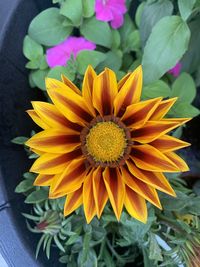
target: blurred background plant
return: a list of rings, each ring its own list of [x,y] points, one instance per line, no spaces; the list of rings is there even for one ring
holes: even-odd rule
[[[149,0],[143,1],[129,0],[125,1],[121,0],[52,0],[52,7],[45,10],[36,16],[30,24],[27,35],[24,40],[23,52],[28,61],[25,68],[30,69],[29,79],[31,87],[41,88],[47,98],[45,86],[45,77],[60,79],[62,73],[80,87],[86,67],[90,63],[98,73],[106,67],[113,69],[117,74],[118,79],[141,64],[143,65],[144,75],[143,99],[163,96],[163,98],[178,97],[176,104],[168,114],[169,117],[194,117],[199,115],[199,110],[194,104],[199,103],[196,88],[200,86],[200,0]],[[68,267],[119,266],[143,266],[147,267],[166,266],[182,266],[195,267],[200,266],[199,258],[200,252],[200,210],[199,206],[200,200],[199,182],[193,183],[184,180],[178,175],[167,175],[178,196],[175,199],[160,193],[161,202],[164,210],[160,211],[148,204],[149,212],[148,222],[144,225],[123,212],[120,222],[117,222],[109,206],[107,206],[102,218],[98,221],[95,217],[91,223],[87,225],[81,208],[65,219],[62,214],[64,199],[48,200],[48,188],[32,186],[36,175],[29,173],[25,173],[22,182],[16,187],[16,192],[26,194],[25,203],[30,204],[31,208],[30,214],[24,214],[29,230],[40,235],[36,252],[36,257],[42,248],[45,252],[48,259],[51,255],[51,249],[56,247],[60,253],[59,261]],[[14,143],[23,145],[28,138],[23,136],[13,139]],[[173,135],[178,137],[182,136],[183,127],[175,131]],[[29,158],[33,159],[37,156],[25,147]]]

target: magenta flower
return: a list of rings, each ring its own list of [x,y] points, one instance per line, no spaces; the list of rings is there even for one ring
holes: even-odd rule
[[[124,20],[123,16],[126,12],[127,11],[125,3],[125,0],[96,0],[95,8],[96,16],[97,19],[102,21],[106,21],[106,22],[110,21],[111,23],[112,28],[116,29],[122,26]]]
[[[168,71],[168,73],[172,74],[174,77],[178,77],[180,73],[181,69],[182,66],[180,62],[178,62],[173,68]]]
[[[54,47],[47,49],[46,54],[46,56],[47,62],[50,68],[52,68],[56,66],[65,66],[68,60],[70,59],[71,55],[73,55],[75,59],[77,55],[80,51],[85,50],[93,50],[97,47],[96,46],[95,44],[87,40],[83,37],[75,37],[71,36],[66,39],[66,40],[59,44]]]

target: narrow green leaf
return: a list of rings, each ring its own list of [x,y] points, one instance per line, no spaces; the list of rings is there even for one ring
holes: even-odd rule
[[[55,243],[60,250],[64,252],[65,252],[65,250],[58,238],[56,234],[54,237],[54,239]]]
[[[24,145],[24,144],[29,138],[22,136],[18,136],[20,137],[17,137],[11,140],[11,142],[15,144]]]
[[[25,203],[29,204],[38,203],[43,201],[47,199],[48,199],[48,191],[47,191],[43,189],[39,189],[39,190],[33,192],[26,197],[25,202]]]
[[[18,193],[22,193],[26,192],[32,188],[33,188],[33,180],[29,180],[28,179],[21,181],[17,186],[15,189],[15,192]]]

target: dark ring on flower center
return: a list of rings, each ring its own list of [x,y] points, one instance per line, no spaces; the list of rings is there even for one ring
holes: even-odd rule
[[[107,115],[102,117],[98,116],[91,121],[86,127],[84,127],[80,134],[81,146],[82,152],[92,167],[96,167],[100,166],[104,168],[109,167],[113,168],[118,167],[124,165],[129,156],[133,142],[131,139],[131,135],[130,131],[126,126],[120,119],[120,118],[116,117],[113,115]],[[110,122],[114,124],[123,131],[125,137],[126,143],[126,145],[124,149],[123,148],[123,153],[117,160],[104,162],[100,160],[96,160],[88,151],[87,142],[87,137],[89,134],[91,129],[92,129],[97,126],[96,125],[101,123],[102,122]]]

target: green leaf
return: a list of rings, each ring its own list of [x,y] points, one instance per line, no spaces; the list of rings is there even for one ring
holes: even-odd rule
[[[30,73],[31,77],[31,78],[36,86],[41,89],[45,91],[46,91],[45,80],[46,76],[47,78],[48,70],[35,70],[37,71],[33,71]]]
[[[64,17],[63,16],[59,14],[59,9],[57,8],[50,8],[45,10],[35,17],[30,24],[28,32],[31,38],[32,38],[39,43],[48,46],[52,46],[57,44],[61,42],[71,33],[72,29],[71,27],[63,26]]]
[[[87,260],[90,248],[91,232],[86,232],[88,233],[85,233],[83,241],[83,247],[81,259],[81,267]]]
[[[149,253],[148,252],[144,247],[143,251],[144,265],[144,267],[156,267],[156,266],[153,261],[149,259]]]
[[[26,192],[32,188],[33,188],[33,180],[30,180],[26,179],[28,180],[23,180],[23,181],[19,183],[15,189],[15,192],[18,193],[22,193]]]
[[[167,83],[161,80],[158,80],[158,81],[151,83],[145,86],[144,87],[142,93],[142,98],[144,99],[149,98],[164,97],[162,98],[169,97],[171,94],[171,90]]]
[[[178,5],[181,16],[184,19],[182,20],[187,20],[187,19],[190,15],[192,12],[192,10],[196,1],[197,0],[178,0]]]
[[[93,66],[93,68],[96,68],[97,65],[104,60],[105,60],[106,56],[105,54],[97,51],[83,50],[85,51],[81,51],[77,56],[76,60],[78,64],[78,66],[77,68],[79,73],[83,75],[85,72],[85,71],[89,64]]]
[[[127,41],[131,33],[134,32],[135,28],[132,20],[128,14],[126,14],[124,19],[124,23],[123,24],[121,28],[120,26],[119,33],[120,31],[121,40],[123,40],[122,45],[122,50],[125,51],[126,51],[127,47]]]
[[[200,114],[200,113],[199,109],[198,109],[189,103],[187,102],[178,102],[176,103],[175,103],[173,107],[171,109],[169,113],[171,115],[174,117],[187,117],[192,118]]]
[[[142,2],[138,7],[136,11],[135,20],[136,24],[138,27],[139,29],[140,26],[142,13],[144,9],[145,3],[146,2]]]
[[[113,49],[117,49],[120,45],[120,35],[118,31],[113,29],[112,30],[112,47]]]
[[[55,67],[51,69],[50,70],[47,76],[47,77],[52,78],[59,80],[61,80],[61,74],[65,75],[66,76],[72,81],[73,81],[75,77],[75,73],[71,71],[71,69],[67,67],[62,66],[59,66]]]
[[[172,97],[178,97],[177,103],[178,101],[191,103],[194,99],[196,95],[196,89],[195,84],[193,79],[190,75],[186,73],[182,73],[175,81],[172,86]]]
[[[149,38],[144,49],[144,53],[142,62],[143,66],[144,74],[144,82],[147,84],[159,79],[163,74],[176,65],[187,49],[190,37],[190,31],[186,23],[178,16],[169,16],[162,19],[155,25]]]
[[[48,199],[48,191],[47,191],[43,189],[39,189],[39,190],[33,192],[29,195],[26,197],[25,202],[26,203],[28,204],[39,203],[47,199]]]
[[[26,57],[27,58],[32,61],[33,60],[34,60],[43,55],[43,47],[27,35],[24,39],[23,46],[23,52]]]
[[[79,26],[81,24],[82,16],[82,0],[66,0],[61,4],[60,13],[61,14],[65,16],[72,21],[73,25],[75,26]]]
[[[110,48],[112,44],[112,33],[110,28],[107,22],[98,21],[98,20],[94,17],[84,20],[84,21],[80,28],[81,34],[87,39],[97,44]]]
[[[122,58],[120,54],[116,51],[110,51],[103,55],[105,55],[106,56],[105,60],[100,63],[97,68],[97,72],[99,72],[103,71],[105,67],[107,67],[115,71],[118,71],[120,69],[122,62]]]
[[[189,23],[189,27],[191,32],[191,37],[188,49],[183,58],[181,61],[182,67],[183,70],[187,72],[192,73],[199,67],[200,63],[200,55],[199,51],[200,43],[200,32],[199,28],[200,22],[200,16],[197,16],[197,18],[193,20]]]
[[[93,16],[94,12],[95,0],[82,0],[83,10],[83,17],[89,18],[89,17]]]
[[[156,1],[148,3],[148,2],[144,5],[142,14],[141,16],[141,20],[139,29],[141,38],[142,46],[144,47],[149,36],[154,26],[159,20],[166,16],[170,16],[172,14],[173,8],[173,4],[168,0],[162,1],[164,0],[158,0],[160,1]]]
[[[139,32],[140,31],[136,30],[132,32],[131,32],[129,36],[127,37],[126,44],[126,48],[124,50],[124,54],[125,52],[127,53],[131,51],[138,51],[140,47],[140,37]]]
[[[157,241],[155,237],[155,234],[151,233],[150,236],[149,251],[149,259],[152,260],[157,261],[155,262],[162,261],[163,261],[163,257],[162,255],[161,248],[159,246]]]
[[[24,145],[24,144],[29,138],[22,136],[18,136],[20,137],[17,137],[11,140],[12,143],[20,145]]]

